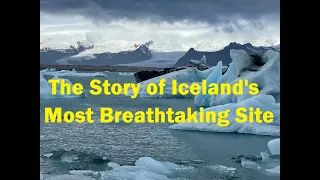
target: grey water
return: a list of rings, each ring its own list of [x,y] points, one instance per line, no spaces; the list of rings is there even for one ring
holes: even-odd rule
[[[258,156],[261,151],[267,151],[267,145],[268,141],[276,137],[239,134],[235,133],[216,133],[189,131],[179,131],[169,129],[170,124],[151,124],[147,123],[141,124],[110,123],[104,124],[96,123],[90,124],[86,123],[80,124],[73,123],[49,124],[44,122],[44,107],[61,107],[64,111],[68,110],[74,112],[91,108],[96,112],[102,107],[110,107],[114,110],[144,111],[148,108],[158,107],[162,109],[172,108],[175,110],[186,110],[189,106],[194,108],[193,99],[175,98],[140,98],[132,99],[126,96],[102,95],[96,96],[88,94],[88,98],[56,99],[40,100],[40,155],[57,150],[75,150],[80,152],[93,153],[117,163],[122,164],[133,165],[135,161],[141,157],[150,157],[159,161],[169,161],[175,163],[187,161],[191,162],[195,160],[200,160],[204,162],[196,165],[195,170],[182,174],[174,178],[181,178],[193,180],[204,180],[217,179],[217,175],[211,171],[208,171],[205,167],[212,165],[221,165],[235,168],[243,175],[244,179],[259,180],[270,180],[279,179],[279,176],[270,175],[258,170],[243,168],[240,164],[233,161],[228,157],[240,154]],[[73,83],[79,82],[84,85],[85,91],[90,89],[89,83],[93,79],[108,79],[111,83],[116,82],[120,83],[129,82],[134,82],[133,76],[120,75],[116,73],[107,72],[107,77],[61,77],[69,79]],[[40,162],[40,171],[44,174],[60,174],[69,172],[66,163],[58,162],[54,163],[43,159]],[[98,123],[99,114],[95,114],[94,117]],[[53,76],[45,76],[46,80]]]

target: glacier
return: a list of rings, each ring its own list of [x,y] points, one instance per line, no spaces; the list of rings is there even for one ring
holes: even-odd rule
[[[99,72],[78,72],[75,70],[74,69],[70,71],[68,70],[63,70],[57,71],[54,69],[42,69],[44,70],[40,70],[40,74],[45,75],[52,76],[69,77],[107,77],[107,75],[103,73]]]
[[[85,92],[81,95],[73,95],[75,94],[67,95],[60,95],[60,93],[59,93],[61,88],[59,84],[58,84],[56,88],[57,92],[57,94],[56,95],[52,95],[52,90],[51,83],[50,85],[46,79],[45,79],[41,73],[40,74],[40,99],[44,99],[61,98],[74,98],[79,97],[83,98],[87,96],[87,94]],[[71,81],[67,79],[60,78],[57,76],[55,76],[51,79],[63,79],[64,81],[72,86],[73,85]]]
[[[171,129],[180,130],[196,130],[200,131],[223,132],[235,132],[249,134],[261,135],[276,136],[280,136],[280,103],[276,103],[274,98],[270,95],[263,94],[259,94],[243,101],[239,103],[230,103],[222,105],[215,106],[204,109],[204,112],[209,111],[216,111],[214,112],[224,111],[230,109],[229,115],[227,119],[230,121],[230,125],[226,127],[221,127],[214,123],[184,123],[174,124],[168,127]],[[236,116],[236,108],[243,107],[247,108],[252,107],[261,109],[261,111],[271,111],[274,115],[274,119],[272,123],[262,123],[260,124],[255,122],[253,123],[247,122],[243,123],[239,123],[235,121]],[[198,119],[200,114],[197,114]]]

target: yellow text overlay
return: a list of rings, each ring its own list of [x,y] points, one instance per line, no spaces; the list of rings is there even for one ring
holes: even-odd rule
[[[244,93],[244,89],[247,88],[250,95],[256,95],[259,93],[258,84],[256,83],[251,83],[247,80],[240,80],[232,84],[228,83],[207,83],[206,80],[202,80],[201,84],[199,83],[194,83],[190,84],[184,83],[178,83],[177,80],[173,79],[170,84],[171,86],[172,95],[178,95],[176,94],[186,95],[188,94],[197,95],[201,94],[206,95],[228,95],[232,94],[237,95],[241,95]],[[109,80],[104,80],[94,79],[90,81],[90,88],[89,93],[93,95],[99,95],[103,94],[108,96],[109,95],[130,95],[131,99],[137,98],[141,88],[141,83],[126,83],[122,84],[118,83],[110,83]],[[82,84],[78,83],[71,85],[67,83],[62,79],[52,79],[47,81],[52,85],[52,94],[55,95],[59,92],[62,95],[81,95],[84,89]],[[149,95],[157,95],[155,94],[164,95],[164,88],[167,86],[166,79],[162,79],[157,83],[148,83],[145,89]],[[56,87],[60,87],[58,92]]]
[[[109,107],[102,107],[96,114],[100,117],[96,120],[100,123],[117,123],[121,122],[128,123],[152,123],[150,124],[159,123],[215,123],[221,127],[225,127],[230,125],[230,118],[234,119],[237,123],[271,123],[274,118],[274,114],[270,111],[263,111],[259,108],[255,108],[251,107],[247,108],[241,107],[237,108],[234,113],[229,109],[222,111],[217,112],[213,111],[205,111],[204,108],[194,111],[189,107],[186,111],[173,111],[172,108],[169,108],[165,111],[160,110],[160,108],[149,108],[145,111],[138,111],[134,112],[128,111],[115,111]],[[53,108],[49,107],[46,107],[44,112],[45,118],[45,123],[94,123],[93,115],[96,113],[90,108],[88,108],[84,111],[79,111],[75,112],[69,111],[65,111],[60,107]],[[229,117],[229,113],[232,113],[232,117]]]

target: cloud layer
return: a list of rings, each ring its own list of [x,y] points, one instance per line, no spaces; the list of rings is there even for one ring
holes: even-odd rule
[[[80,15],[92,19],[100,21],[108,21],[118,19],[124,19],[137,21],[161,22],[165,21],[171,23],[177,21],[186,21],[191,22],[198,21],[213,24],[225,22],[230,22],[234,19],[243,19],[255,21],[263,17],[267,16],[271,18],[279,19],[280,9],[280,0],[180,0],[115,0],[40,0],[40,11],[42,12],[56,14],[69,14]]]
[[[274,44],[280,44],[280,0],[40,0],[40,37],[41,41],[47,41],[47,39],[52,39],[53,46],[64,46],[68,47],[80,40],[89,40],[95,42],[95,44],[122,43],[128,41],[141,43],[149,40],[153,40],[158,49],[162,49],[183,50],[200,45],[204,47],[210,47],[219,44],[227,45],[231,42],[245,43],[250,42],[256,45],[263,45],[267,42]]]

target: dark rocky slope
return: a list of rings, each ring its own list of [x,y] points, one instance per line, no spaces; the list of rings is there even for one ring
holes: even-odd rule
[[[257,47],[253,46],[249,43],[245,44],[239,44],[235,42],[233,42],[221,50],[220,51],[212,52],[195,51],[194,48],[190,48],[188,52],[182,57],[180,58],[174,66],[175,68],[178,67],[188,66],[190,60],[192,59],[196,60],[200,60],[204,54],[206,57],[207,65],[210,66],[214,66],[220,61],[222,61],[223,65],[227,65],[232,62],[230,55],[230,50],[233,49],[241,49],[246,51],[251,54],[262,54],[268,50],[271,49],[278,51],[280,50],[270,47],[261,47],[263,46]]]

